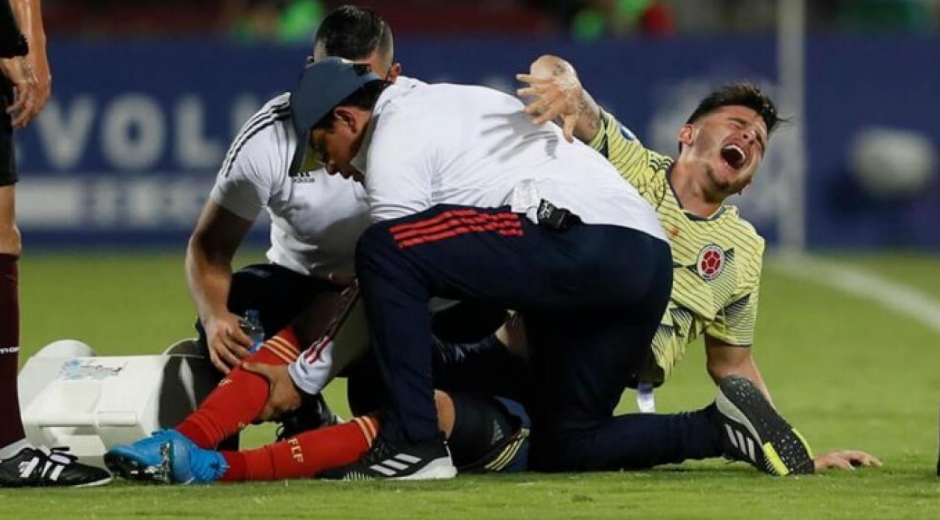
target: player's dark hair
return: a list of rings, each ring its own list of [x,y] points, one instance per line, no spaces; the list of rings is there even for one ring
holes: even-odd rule
[[[391,83],[384,80],[373,80],[368,82],[338,103],[336,106],[350,106],[366,110],[372,110],[381,94]],[[332,109],[311,128],[314,129],[331,129],[335,121],[334,111]],[[361,74],[367,73],[371,70],[367,64],[357,64],[353,66]]]
[[[392,37],[391,29],[385,20],[372,10],[367,8],[353,5],[343,5],[330,12],[322,21],[315,36],[314,43],[322,45],[327,55],[339,57],[351,60],[360,60],[368,58],[371,54],[377,50],[384,56],[391,57]]]
[[[720,87],[701,101],[695,111],[691,114],[686,123],[690,124],[722,107],[729,106],[743,106],[751,109],[758,113],[764,121],[769,134],[777,127],[778,123],[787,121],[778,116],[777,109],[772,99],[757,86],[749,82],[738,82]]]

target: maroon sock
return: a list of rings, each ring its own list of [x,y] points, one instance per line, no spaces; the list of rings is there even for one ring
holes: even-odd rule
[[[0,449],[25,438],[19,407],[17,385],[19,337],[18,269],[16,256],[0,254]]]

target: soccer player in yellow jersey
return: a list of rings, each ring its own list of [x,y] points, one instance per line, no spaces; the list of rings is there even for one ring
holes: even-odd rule
[[[645,374],[639,374],[640,381],[660,386],[683,356],[686,345],[704,334],[709,374],[716,380],[731,374],[746,376],[769,398],[769,393],[750,353],[758,305],[764,241],[750,224],[741,217],[736,207],[723,203],[727,197],[743,192],[752,182],[778,118],[773,103],[756,87],[746,82],[723,87],[704,100],[678,132],[680,154],[677,160],[646,148],[628,129],[599,107],[582,88],[578,96],[576,124],[568,124],[569,131],[605,156],[656,210],[673,247],[674,285],[670,303],[653,342],[654,358]],[[536,67],[554,61],[566,84],[576,89],[574,70],[557,58],[543,57]],[[557,105],[561,98],[544,96],[528,108],[532,112],[543,111],[554,99]],[[554,88],[555,83],[535,83],[521,94],[525,95],[543,88]],[[540,114],[537,122],[547,121],[557,110]]]
[[[675,159],[645,148],[637,138],[610,114],[602,110],[582,87],[571,64],[555,56],[542,56],[532,64],[531,73],[517,78],[529,85],[517,92],[521,96],[534,98],[526,108],[538,125],[554,120],[563,126],[566,138],[583,140],[607,158],[655,209],[672,245],[674,280],[670,301],[652,345],[653,355],[643,372],[631,376],[632,387],[660,386],[683,356],[687,345],[704,334],[708,373],[725,392],[724,380],[757,387],[766,399],[764,411],[782,421],[770,405],[770,395],[751,354],[759,295],[764,241],[734,206],[724,204],[727,197],[743,193],[750,185],[765,154],[769,136],[779,121],[773,101],[751,83],[736,83],[718,89],[702,101],[678,132],[679,156]],[[727,430],[725,455],[740,457],[771,473],[788,473],[768,467],[767,460],[776,457],[775,453],[756,454],[746,439],[732,428]],[[837,451],[815,458],[815,469],[880,464],[875,458],[861,451]],[[702,457],[708,450],[699,445],[690,451],[679,442],[662,453],[662,460],[648,459],[640,465]],[[511,343],[504,328],[499,338]],[[809,448],[795,430],[803,449]]]

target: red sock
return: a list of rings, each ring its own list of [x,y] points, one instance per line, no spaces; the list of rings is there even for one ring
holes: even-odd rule
[[[17,383],[19,340],[18,269],[16,256],[0,254],[0,449],[25,438],[19,406]]]
[[[241,430],[258,418],[269,396],[269,385],[264,377],[237,367],[229,373],[200,405],[200,407],[175,428],[201,448],[212,448],[225,439]],[[245,361],[282,365],[291,363],[299,354],[298,341],[292,327],[289,326],[265,342],[256,353],[248,357]]]
[[[339,467],[353,463],[364,455],[370,447],[378,431],[379,422],[375,417],[369,415],[355,418],[347,423],[305,432],[289,439],[256,449],[236,452],[226,451],[221,453],[230,467],[220,480],[229,482],[275,480],[305,478],[313,478],[322,471]]]

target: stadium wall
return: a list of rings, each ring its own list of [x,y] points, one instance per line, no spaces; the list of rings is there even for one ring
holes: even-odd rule
[[[26,245],[67,247],[183,245],[195,221],[230,141],[243,121],[265,100],[291,87],[307,52],[303,47],[243,46],[225,41],[51,41],[50,56],[54,71],[54,96],[39,119],[16,138],[21,174],[18,211]],[[889,197],[864,189],[852,173],[851,150],[859,136],[870,129],[898,130],[919,138],[937,150],[940,145],[940,70],[935,63],[940,38],[883,38],[873,41],[837,38],[813,38],[808,42],[806,112],[808,245],[813,248],[940,247],[940,186],[934,181]],[[434,82],[482,83],[511,92],[516,86],[514,75],[542,52],[556,53],[575,63],[588,90],[651,147],[670,153],[675,152],[675,131],[701,97],[717,84],[745,77],[775,89],[776,51],[773,38],[733,38],[637,40],[581,44],[560,40],[448,39],[396,41],[396,52],[408,75]],[[776,240],[777,217],[789,207],[781,181],[787,146],[773,145],[753,189],[735,202],[772,243]],[[894,162],[872,162],[887,180],[895,179]],[[789,138],[785,126],[775,138],[779,144]],[[263,244],[263,223],[251,236]]]

